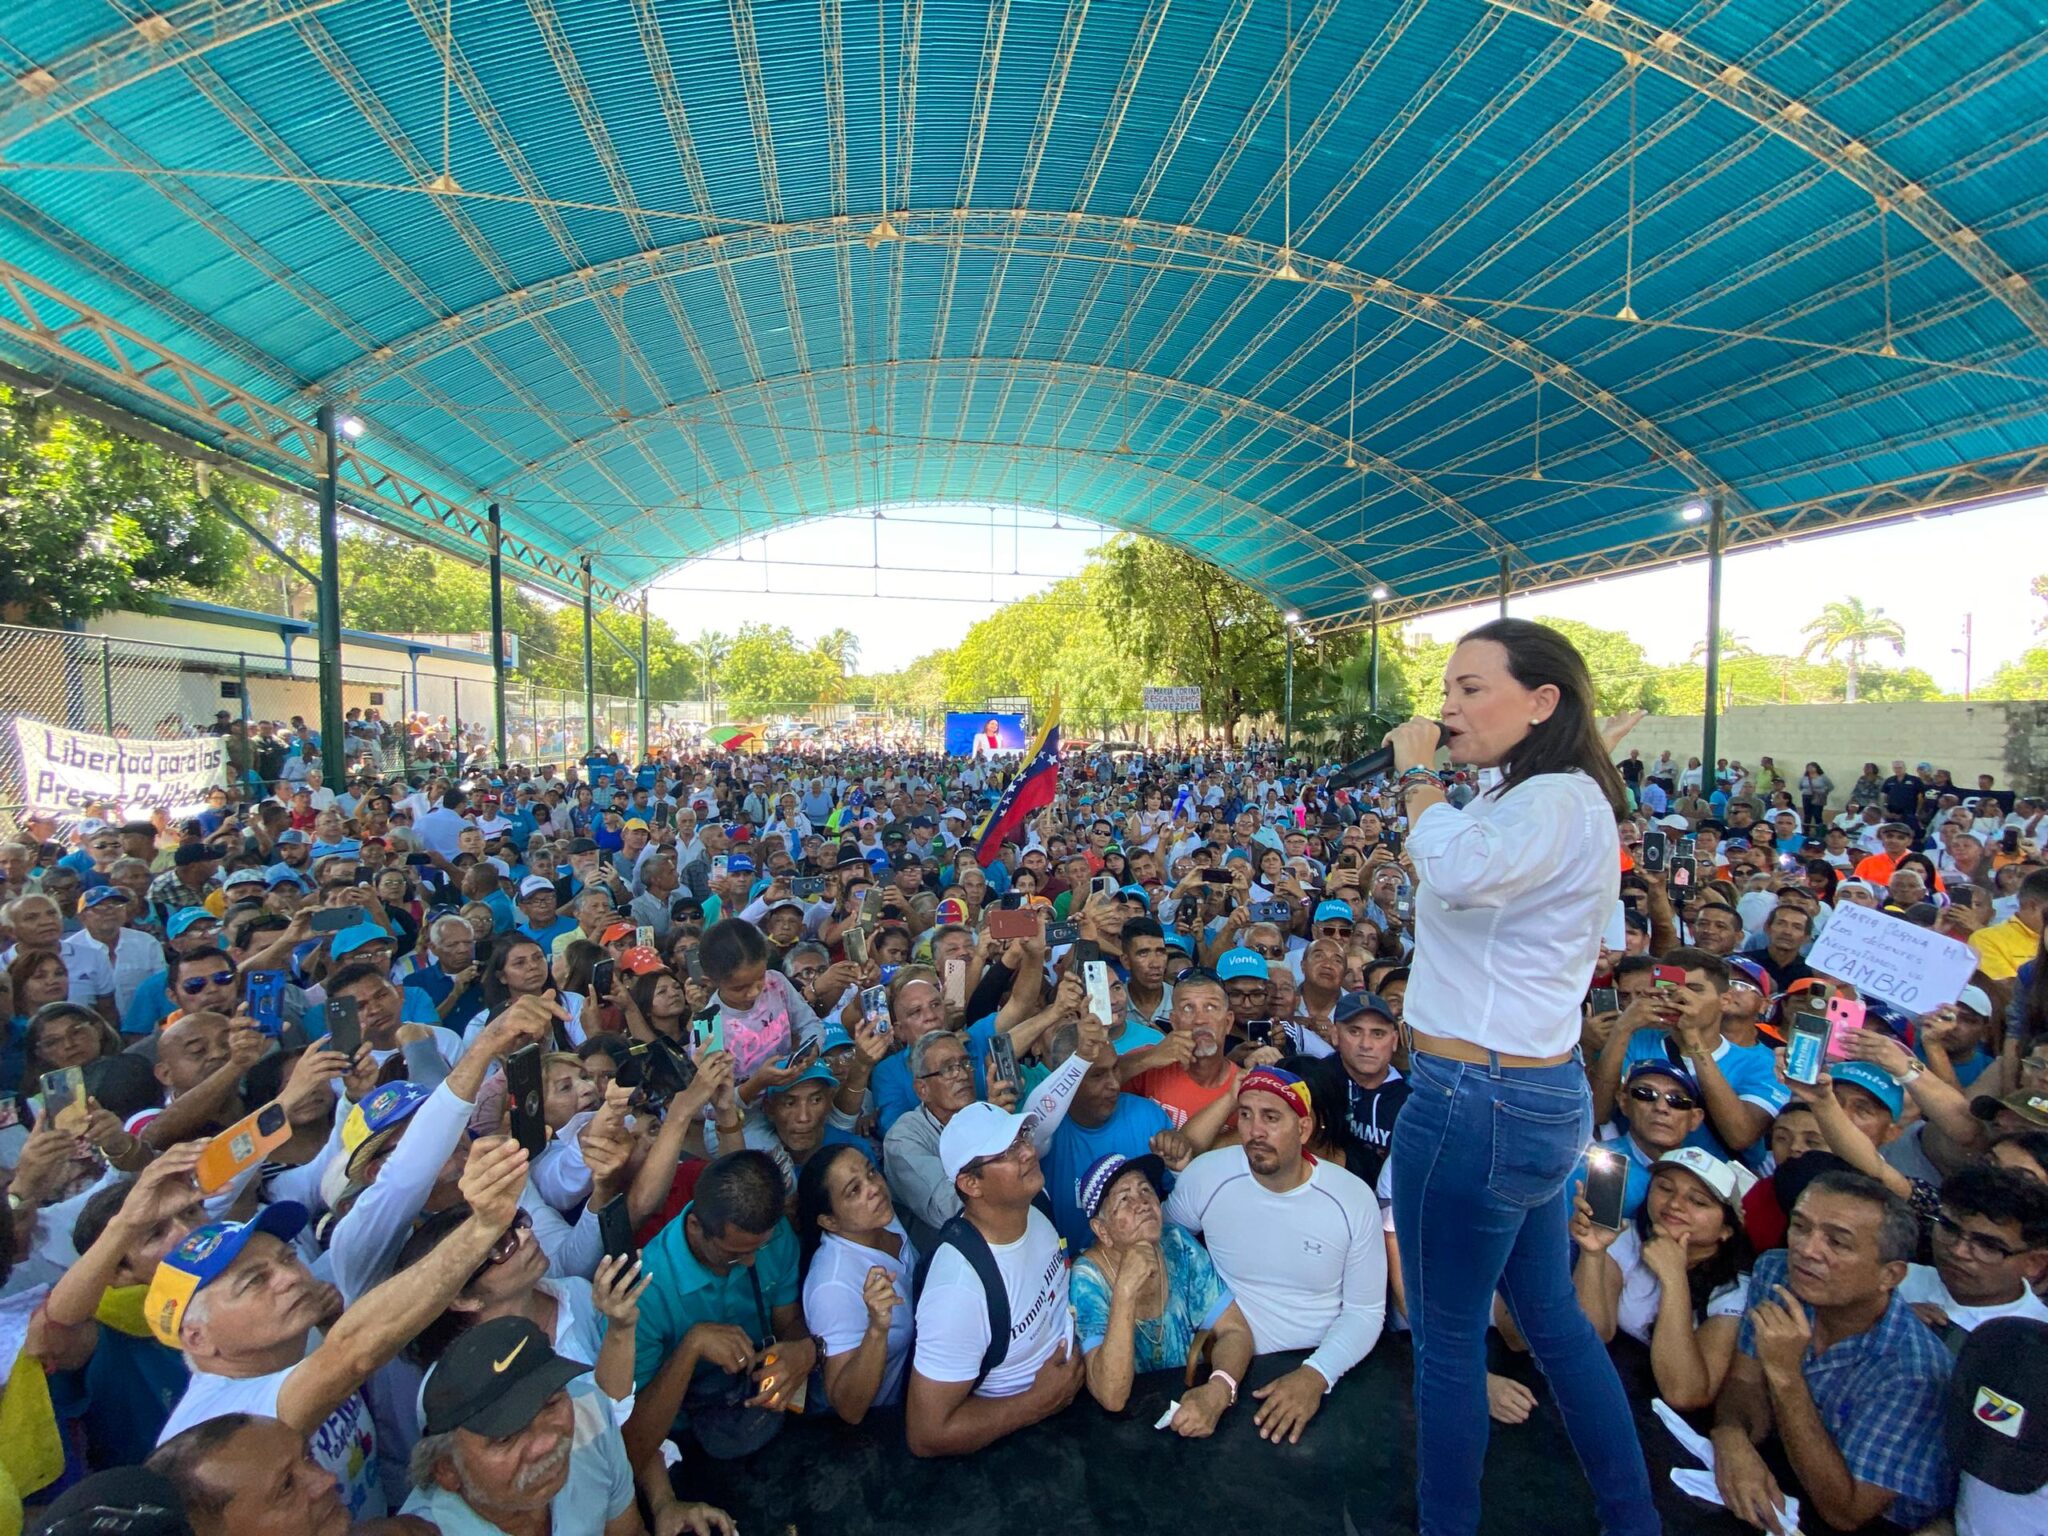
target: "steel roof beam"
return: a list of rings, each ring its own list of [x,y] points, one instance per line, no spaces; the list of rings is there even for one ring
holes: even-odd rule
[[[238,462],[246,462],[272,484],[309,495],[322,472],[321,439],[313,423],[184,358],[153,339],[83,304],[8,261],[0,260],[0,341],[54,367],[54,376],[118,405],[123,397],[137,402],[146,417]],[[349,443],[340,452],[341,498],[356,514],[479,562],[487,559],[489,540],[485,519]],[[573,594],[580,577],[568,562],[508,533],[504,548],[528,570],[528,580],[565,597]]]
[[[1266,404],[1175,378],[1147,375],[1129,376],[1125,371],[1098,364],[1039,358],[889,359],[858,366],[882,375],[912,373],[924,369],[995,367],[1011,378],[1035,378],[1045,386],[1071,374],[1089,381],[1107,380],[1113,390],[1128,377],[1133,387],[1162,398],[1224,414],[1242,415],[1270,428],[1340,455],[1350,446],[1343,437],[1314,422],[1295,417]],[[1467,510],[1416,473],[1361,446],[1355,450],[1360,462],[1479,534],[1478,520]],[[526,468],[535,475],[552,473],[579,458],[594,459],[632,423],[610,426]],[[678,419],[696,409],[696,401],[647,414],[644,419]],[[487,488],[487,497],[501,500],[516,493],[519,476]],[[1277,525],[1292,526],[1276,514],[1268,514]]]
[[[1765,511],[1728,521],[1727,548],[1756,548],[1912,516],[1957,512],[2048,487],[2048,446]],[[1666,535],[1599,552],[1539,564],[1516,572],[1516,596],[1677,563],[1705,554],[1704,524],[1689,524]],[[1393,598],[1378,605],[1380,619],[1388,621],[1451,609],[1491,599],[1498,591],[1498,576],[1492,574],[1416,599]],[[1326,635],[1359,629],[1370,623],[1370,603],[1303,622],[1303,629],[1313,634]]]
[[[1092,365],[1043,359],[942,359],[896,360],[870,365],[890,374],[912,375],[925,369],[962,370],[976,361],[988,361],[1051,387],[1069,375],[1079,375],[1084,386],[1108,380],[1108,387],[1116,387],[1116,372]],[[1212,402],[1212,409],[1228,409],[1260,420],[1262,426],[1296,439],[1328,435],[1315,424],[1287,418],[1259,404],[1226,396]],[[1264,523],[1284,537],[1320,545],[1326,556],[1369,585],[1379,580],[1372,570],[1336,546],[1261,509]],[[1147,376],[1133,385],[1178,401],[1200,398],[1207,392],[1185,381]],[[588,454],[602,452],[605,441],[628,430],[630,426],[686,419],[678,409],[654,413],[640,423],[615,425],[585,440],[578,451]],[[772,408],[775,391],[801,388],[796,379],[773,380],[766,389],[754,384],[729,393],[732,399],[760,393],[767,395]],[[813,462],[828,463],[861,452],[859,437],[849,447],[825,448]],[[752,483],[761,490],[759,479],[746,475],[728,478],[705,488],[706,495],[721,494],[731,487]],[[517,480],[506,482],[484,493],[488,499],[501,499],[516,488]],[[1228,494],[1200,482],[1202,495],[1220,501]],[[650,520],[664,509],[645,512],[633,522]],[[763,503],[773,517],[774,501],[763,493]],[[703,552],[685,547],[679,560]],[[1228,497],[1232,502],[1251,507],[1242,498]]]
[[[334,7],[345,0],[187,0],[101,36],[25,74],[0,84],[0,151],[36,131],[161,71],[176,69],[215,50],[311,12]]]
[[[1635,59],[1744,116],[1802,150],[1876,199],[1897,210],[1923,237],[1941,249],[2019,319],[2040,342],[2048,345],[2048,299],[1922,185],[1912,181],[1864,143],[1798,100],[1739,65],[1715,55],[1681,33],[1625,12],[1605,0],[1570,5],[1564,0],[1484,0],[1487,4],[1543,23]]]
[[[502,327],[521,324],[597,295],[613,284],[660,281],[702,268],[771,257],[782,246],[794,253],[859,238],[851,219],[832,218],[691,241],[568,274],[483,302],[446,325],[426,327],[336,371],[319,384],[327,391],[361,391],[398,366],[415,366],[456,346],[469,346]],[[1682,466],[1701,492],[1731,491],[1662,428],[1561,361],[1491,323],[1427,294],[1355,268],[1297,257],[1311,287],[1353,295],[1471,343],[1547,379],[1636,438],[1655,456]],[[1018,239],[1061,241],[1078,226],[1106,248],[1118,249],[1127,237],[1140,255],[1201,260],[1259,282],[1268,281],[1279,247],[1242,237],[1155,221],[1014,210],[936,210],[898,215],[904,241],[964,241],[1014,230]]]

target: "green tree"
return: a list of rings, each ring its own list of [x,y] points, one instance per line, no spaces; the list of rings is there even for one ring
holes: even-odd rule
[[[0,618],[49,625],[84,619],[117,606],[149,610],[155,597],[186,589],[209,591],[230,577],[244,540],[208,502],[194,464],[160,448],[128,437],[11,388],[0,387],[0,545],[8,556],[0,565]],[[259,503],[268,493],[221,475],[217,492],[238,509]]]
[[[2021,656],[2000,666],[1977,692],[1981,699],[2019,701],[2048,700],[2048,647],[2033,647],[2024,652]]]
[[[734,715],[755,715],[771,707],[801,707],[824,698],[831,684],[830,665],[814,647],[800,645],[787,627],[747,623],[732,640],[716,677]]]
[[[1120,648],[1150,674],[1148,681],[1202,687],[1204,721],[1220,728],[1226,740],[1234,740],[1238,723],[1248,715],[1279,712],[1283,690],[1285,623],[1280,613],[1263,595],[1215,566],[1179,548],[1155,541],[1125,537],[1113,541],[1097,555],[1105,596]]]
[[[1865,655],[1874,644],[1889,644],[1896,654],[1903,655],[1905,634],[1898,622],[1885,616],[1881,608],[1866,607],[1860,598],[1850,597],[1826,603],[1818,615],[1801,629],[1809,639],[1802,655],[1809,658],[1817,653],[1830,660],[1840,653],[1846,669],[1845,702],[1857,702]]]

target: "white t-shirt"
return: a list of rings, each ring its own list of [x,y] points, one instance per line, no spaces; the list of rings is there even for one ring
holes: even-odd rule
[[[2028,1288],[2023,1286],[2019,1297],[2009,1303],[1984,1306],[1965,1306],[1954,1299],[1934,1266],[1911,1264],[1895,1293],[1908,1304],[1927,1302],[1941,1307],[1956,1326],[1967,1332],[1997,1318],[2016,1317],[2032,1321],[2048,1322],[2048,1307]]]
[[[874,1404],[885,1407],[901,1401],[913,1336],[912,1277],[917,1259],[916,1251],[900,1221],[892,1221],[889,1228],[901,1241],[899,1253],[893,1258],[884,1251],[858,1246],[832,1233],[823,1236],[804,1282],[803,1313],[827,1358],[857,1350],[867,1333],[868,1317],[863,1291],[870,1269],[879,1266],[892,1273],[899,1302],[891,1316],[884,1371]]]
[[[1955,1525],[1958,1536],[2038,1536],[2048,1529],[2048,1483],[2030,1493],[2016,1494],[1997,1489],[1968,1473],[1963,1473],[1959,1480],[1955,1509]]]
[[[1309,1361],[1332,1384],[1370,1351],[1382,1330],[1387,1302],[1387,1267],[1381,1215],[1371,1189],[1353,1173],[1319,1160],[1311,1163],[1309,1179],[1290,1191],[1275,1194],[1254,1179],[1242,1146],[1203,1153],[1180,1175],[1166,1205],[1165,1216],[1204,1237],[1217,1270],[1250,1324],[1258,1353],[1313,1349]]]
[[[1643,1343],[1649,1344],[1661,1303],[1661,1282],[1643,1260],[1641,1239],[1633,1224],[1626,1226],[1606,1253],[1621,1269],[1623,1278],[1617,1313],[1618,1329]],[[1740,1319],[1747,1308],[1748,1281],[1746,1275],[1722,1285],[1710,1295],[1707,1306],[1707,1318],[1727,1317]]]
[[[388,1510],[378,1473],[376,1436],[370,1410],[361,1392],[352,1392],[309,1437],[311,1457],[338,1479],[343,1499],[355,1521],[381,1518]],[[187,1390],[172,1411],[160,1435],[159,1446],[188,1428],[236,1412],[275,1418],[280,1391],[295,1366],[259,1377],[235,1378],[194,1370]],[[317,1345],[317,1334],[308,1345]]]
[[[1030,1209],[1025,1236],[1012,1243],[990,1245],[1007,1294],[1012,1334],[1006,1356],[980,1385],[978,1395],[998,1398],[1022,1394],[1062,1343],[1074,1344],[1066,1265],[1055,1226],[1039,1210]],[[915,1318],[915,1370],[930,1381],[953,1383],[974,1380],[990,1340],[987,1300],[978,1275],[958,1250],[947,1245],[931,1261]]]

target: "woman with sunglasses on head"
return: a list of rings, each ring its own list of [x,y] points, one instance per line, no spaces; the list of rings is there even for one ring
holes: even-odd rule
[[[523,934],[505,935],[494,945],[485,969],[484,986],[485,1007],[464,1026],[463,1045],[465,1052],[489,1023],[522,996],[548,996],[566,1012],[566,1018],[553,1020],[552,1037],[556,1049],[573,1051],[587,1033],[581,1021],[586,999],[579,994],[564,992],[554,984],[546,955],[537,941]]]
[[[1405,849],[1417,873],[1414,962],[1403,1007],[1410,1033],[1409,1098],[1395,1127],[1391,1155],[1395,1217],[1414,1342],[1419,1524],[1424,1536],[1465,1536],[1479,1528],[1479,1494],[1489,1431],[1485,1328],[1493,1294],[1503,1291],[1549,1381],[1608,1536],[1645,1536],[1661,1530],[1629,1404],[1613,1365],[1576,1301],[1569,1265],[1567,1185],[1593,1132],[1590,1089],[1579,1050],[1580,1009],[1620,894],[1618,821],[1629,800],[1593,711],[1593,689],[1583,658],[1560,633],[1529,621],[1502,618],[1467,633],[1445,665],[1443,722],[1414,718],[1386,736],[1409,829]],[[1436,762],[1443,745],[1455,765],[1491,772],[1491,786],[1461,809],[1450,804]]]

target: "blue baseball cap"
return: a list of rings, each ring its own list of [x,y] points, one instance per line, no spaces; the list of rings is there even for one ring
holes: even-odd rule
[[[125,900],[127,895],[124,889],[111,885],[105,885],[89,889],[82,898],[82,905],[88,908],[99,906],[113,900]]]
[[[178,938],[198,923],[219,921],[212,912],[201,906],[193,906],[180,909],[172,914],[165,924],[166,937],[172,939]]]
[[[262,1208],[249,1222],[207,1222],[195,1228],[156,1266],[145,1301],[145,1319],[156,1339],[174,1349],[179,1348],[181,1322],[196,1294],[228,1269],[253,1236],[263,1232],[290,1243],[308,1223],[306,1207],[294,1201],[279,1201]]]
[[[346,1170],[352,1177],[369,1156],[389,1141],[386,1133],[392,1131],[415,1112],[431,1095],[431,1089],[407,1080],[398,1080],[379,1087],[351,1109],[343,1122],[341,1140],[347,1159]]]
[[[1894,1122],[1901,1116],[1904,1105],[1904,1090],[1890,1074],[1872,1063],[1858,1060],[1829,1063],[1827,1070],[1836,1087],[1845,1084],[1857,1087],[1869,1093],[1885,1107]]]
[[[1165,929],[1164,934],[1164,943],[1169,950],[1178,950],[1191,957],[1195,954],[1192,941],[1184,934],[1175,929]]]
[[[1254,979],[1265,981],[1269,979],[1268,963],[1265,957],[1252,949],[1240,947],[1226,951],[1218,958],[1215,969],[1219,980],[1242,979]]]
[[[1341,1023],[1368,1013],[1376,1014],[1390,1022],[1399,1023],[1398,1019],[1391,1005],[1378,995],[1367,992],[1341,993],[1332,1011],[1332,1022]]]
[[[1118,900],[1135,900],[1149,912],[1152,905],[1150,893],[1141,885],[1134,883],[1121,887],[1116,894]]]
[[[267,867],[264,872],[265,883],[273,887],[287,883],[297,885],[302,891],[311,889],[311,882],[299,871],[286,864],[278,863]]]
[[[361,852],[361,843],[356,840],[345,840],[338,843],[314,843],[312,850],[312,858],[315,863],[330,858],[359,859]]]
[[[308,833],[300,829],[288,829],[279,835],[276,841],[280,844],[291,844],[306,845],[311,843],[312,839]]]
[[[732,854],[728,856],[727,866],[728,874],[747,873],[753,872],[755,868],[754,862],[750,856],[745,854]]]
[[[1312,922],[1319,923],[1330,921],[1355,922],[1356,916],[1349,904],[1343,900],[1327,899],[1318,903],[1314,910]]]
[[[392,936],[372,923],[360,923],[336,933],[330,946],[330,955],[337,961],[368,945],[378,943],[394,943]]]
[[[840,1024],[832,1023],[824,1027],[821,1037],[821,1056],[842,1048],[852,1048],[855,1044],[853,1037]]]
[[[1701,1092],[1696,1079],[1690,1071],[1667,1060],[1647,1060],[1636,1063],[1627,1074],[1624,1086],[1631,1085],[1641,1078],[1648,1076],[1661,1076],[1678,1082],[1694,1100],[1701,1100]]]
[[[790,1083],[767,1088],[763,1094],[764,1098],[785,1092],[803,1083],[817,1081],[837,1086],[837,1078],[822,1059],[817,1059]],[[790,1060],[788,1056],[776,1061],[775,1066],[787,1068]]]

